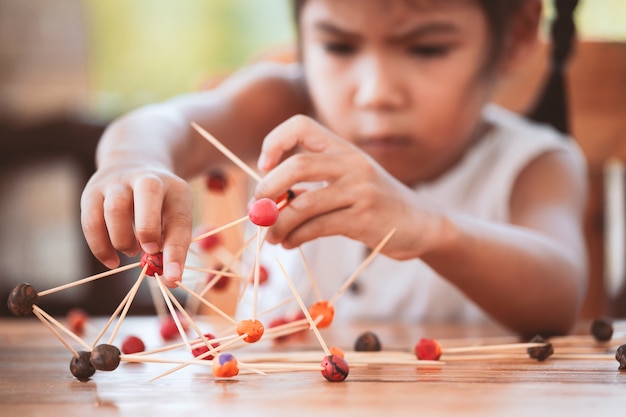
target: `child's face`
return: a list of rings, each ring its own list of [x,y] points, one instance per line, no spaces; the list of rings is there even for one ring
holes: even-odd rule
[[[318,119],[337,134],[362,148],[398,179],[407,184],[436,177],[456,162],[477,132],[482,105],[488,100],[492,82],[483,74],[490,45],[487,21],[479,5],[472,0],[431,0],[423,1],[395,0],[307,0],[301,15],[301,43],[306,79]]]

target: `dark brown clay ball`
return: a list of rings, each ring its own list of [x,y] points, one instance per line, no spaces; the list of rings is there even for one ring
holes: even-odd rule
[[[603,342],[608,341],[612,338],[614,329],[613,328],[612,320],[608,318],[596,318],[592,323],[591,328],[591,332],[594,337],[597,341]]]
[[[33,306],[39,302],[39,296],[36,290],[28,283],[22,283],[15,287],[10,293],[7,301],[7,305],[12,314],[19,316],[24,316],[32,313]]]
[[[381,343],[377,335],[372,332],[368,331],[360,335],[355,342],[354,349],[356,351],[381,351],[382,347]]]
[[[554,352],[553,345],[546,339],[539,335],[537,335],[528,342],[533,343],[545,343],[545,346],[531,347],[527,349],[527,353],[529,354],[530,358],[535,359],[539,361],[543,361],[550,357]]]
[[[626,369],[626,344],[621,344],[616,350],[615,358],[619,363],[619,367],[617,368],[621,371],[625,371]]]
[[[88,381],[90,377],[94,375],[96,370],[90,362],[91,352],[85,351],[78,351],[79,357],[72,357],[70,364],[70,370],[73,376],[75,376],[79,381],[84,382]]]
[[[116,369],[119,365],[120,361],[120,356],[121,352],[116,346],[108,344],[100,344],[95,347],[91,353],[90,361],[94,368],[98,370],[105,371],[112,371]]]

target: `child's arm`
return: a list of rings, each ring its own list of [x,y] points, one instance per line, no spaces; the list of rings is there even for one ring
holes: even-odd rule
[[[300,181],[326,181],[327,187],[302,193],[282,211],[277,223],[269,230],[268,239],[292,248],[322,235],[339,234],[361,241],[373,248],[392,226],[398,230],[382,250],[386,255],[399,259],[419,257],[460,289],[497,320],[521,334],[527,335],[568,332],[577,317],[586,286],[586,262],[582,225],[586,188],[584,169],[572,158],[559,151],[544,155],[529,165],[521,175],[512,193],[511,208],[511,224],[483,221],[466,215],[440,210],[435,202],[418,201],[410,189],[393,178],[365,154],[306,117],[296,116],[272,131],[264,141],[260,168],[270,170],[256,191],[256,197],[275,197]],[[284,152],[298,145],[309,151],[288,158],[281,162]]]
[[[214,163],[229,162],[191,127],[191,122],[197,122],[244,159],[258,155],[262,138],[271,128],[294,113],[307,111],[298,68],[275,64],[259,64],[235,74],[215,89],[207,92],[186,95],[160,104],[151,105],[132,112],[113,122],[104,133],[97,150],[97,170],[86,186],[81,199],[81,218],[84,234],[91,250],[98,259],[111,269],[119,264],[118,250],[133,256],[141,250],[151,253],[163,251],[166,278],[171,283],[180,278],[191,237],[192,217],[192,193],[186,179],[201,173]]]

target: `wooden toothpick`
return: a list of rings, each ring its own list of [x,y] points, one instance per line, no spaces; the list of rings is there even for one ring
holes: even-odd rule
[[[373,259],[382,249],[392,236],[397,229],[393,228],[374,249],[370,254],[351,276],[347,279],[345,283],[329,301],[329,304],[333,305],[340,296],[349,288],[352,283],[363,270]]]
[[[323,349],[327,357],[332,355],[318,329],[316,324],[312,318],[307,308],[286,271],[280,262],[277,257],[277,262],[293,294],[301,308],[302,311],[310,325],[315,335]]]
[[[324,299],[323,298],[320,291],[315,279],[312,273],[312,271],[308,263],[303,251],[301,247],[299,245],[298,250],[299,252],[302,260],[308,277],[311,285],[311,287],[316,295],[318,301],[322,301]]]
[[[257,173],[225,146],[213,136],[204,129],[194,122],[191,123],[193,128],[197,131],[207,140],[221,152],[229,159],[238,166],[255,180],[260,183],[262,179],[258,173]]]
[[[41,312],[41,309],[37,308],[36,310],[34,307],[33,312],[34,314],[57,338],[72,354],[76,359],[79,359],[80,355],[62,336],[46,319]]]
[[[105,277],[127,270],[134,268],[140,265],[140,261],[135,263],[113,269],[94,275],[66,284],[37,293],[40,297],[80,285],[99,279]]]

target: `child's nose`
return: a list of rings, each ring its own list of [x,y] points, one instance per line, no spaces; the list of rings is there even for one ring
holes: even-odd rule
[[[392,110],[405,104],[407,91],[403,86],[400,79],[394,75],[393,66],[382,59],[375,59],[371,58],[362,60],[359,66],[358,76],[355,78],[356,86],[354,100],[357,107],[365,109]]]

